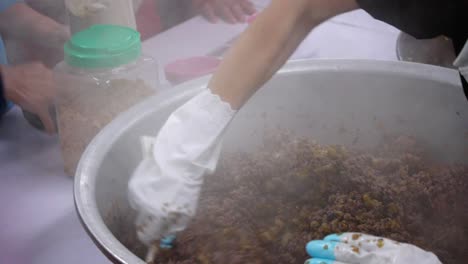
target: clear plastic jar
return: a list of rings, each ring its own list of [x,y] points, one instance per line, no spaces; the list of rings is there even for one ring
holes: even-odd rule
[[[118,115],[143,99],[155,93],[159,85],[157,64],[154,59],[141,54],[141,43],[139,33],[129,28],[111,25],[95,25],[84,31],[75,34],[65,46],[65,61],[58,64],[55,70],[59,85],[59,89],[56,104],[58,129],[66,173],[71,176],[75,174],[76,167],[83,152],[95,135]]]

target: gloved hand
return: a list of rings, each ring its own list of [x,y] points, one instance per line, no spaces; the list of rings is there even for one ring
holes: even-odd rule
[[[334,234],[326,237],[322,240],[318,240],[309,242],[306,247],[307,253],[313,258],[306,261],[305,264],[417,264],[441,264],[440,260],[432,253],[423,250],[413,245],[397,242],[392,240],[359,233],[346,233],[339,235]]]
[[[160,131],[156,138],[146,137],[142,139],[144,151],[144,158],[134,172],[129,183],[129,198],[131,206],[138,212],[136,224],[138,238],[150,248],[160,239],[165,238],[162,244],[169,246],[173,236],[185,229],[196,210],[204,174],[214,171],[219,157],[223,132],[234,116],[235,112],[228,103],[222,101],[219,96],[212,93],[210,89],[206,89],[172,113]]]

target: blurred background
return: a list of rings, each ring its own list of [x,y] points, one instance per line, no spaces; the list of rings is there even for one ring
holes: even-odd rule
[[[56,135],[48,135],[32,127],[38,120],[33,116],[29,119],[24,118],[22,109],[15,106],[0,120],[0,263],[29,264],[80,263],[109,263],[94,245],[81,226],[73,205],[73,179],[65,175],[59,141]],[[255,15],[268,5],[269,0],[251,0],[254,11],[241,22],[223,14],[214,15],[199,6],[196,0],[134,0],[131,4],[135,16],[134,25],[141,35],[143,53],[157,61],[158,90],[170,89],[175,85],[214,71],[219,61],[240,34],[249,26],[249,22],[255,19]],[[333,18],[314,29],[290,59],[356,59],[393,61],[404,60],[450,67],[455,57],[449,40],[443,37],[431,40],[419,41],[383,22],[376,20],[363,10],[357,10]],[[42,30],[47,32],[32,39],[11,34],[2,34],[9,66],[39,62],[51,70],[64,59],[63,45],[71,33],[75,33],[69,23],[81,19],[76,10],[67,10],[64,0],[25,0],[26,4],[41,16],[51,19],[46,21],[49,26]],[[13,25],[8,26],[13,30],[22,31]],[[189,69],[179,66],[182,60]],[[33,31],[25,35],[35,36]]]

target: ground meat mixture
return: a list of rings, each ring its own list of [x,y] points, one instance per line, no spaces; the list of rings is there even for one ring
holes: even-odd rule
[[[435,253],[445,263],[466,263],[468,252],[468,165],[442,164],[430,159],[411,137],[400,137],[378,147],[376,151],[358,151],[339,146],[323,146],[307,140],[289,140],[279,137],[267,140],[261,150],[253,154],[247,153],[224,154],[215,173],[206,177],[197,215],[186,231],[179,235],[175,247],[167,251],[160,250],[155,263],[203,264],[214,263],[232,264],[237,263],[303,263],[308,257],[304,248],[308,241],[322,238],[330,233],[353,232],[362,232],[410,243]],[[138,242],[128,240],[123,243],[132,249],[139,246]],[[143,257],[141,247],[138,253]]]

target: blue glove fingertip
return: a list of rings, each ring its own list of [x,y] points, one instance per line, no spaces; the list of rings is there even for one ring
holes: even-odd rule
[[[315,259],[310,259],[305,262],[304,264],[332,264],[335,262],[332,260],[323,259],[313,258]]]
[[[333,241],[314,240],[316,241],[314,241],[309,242],[306,246],[306,251],[311,257],[332,260],[336,260],[335,253],[334,255],[335,248],[339,242]]]
[[[333,241],[340,242],[341,240],[341,235],[335,234],[331,234],[327,236],[324,239],[324,241]]]
[[[165,249],[172,249],[173,247],[174,242],[176,238],[176,236],[174,235],[170,235],[163,237],[160,241],[160,248]]]

